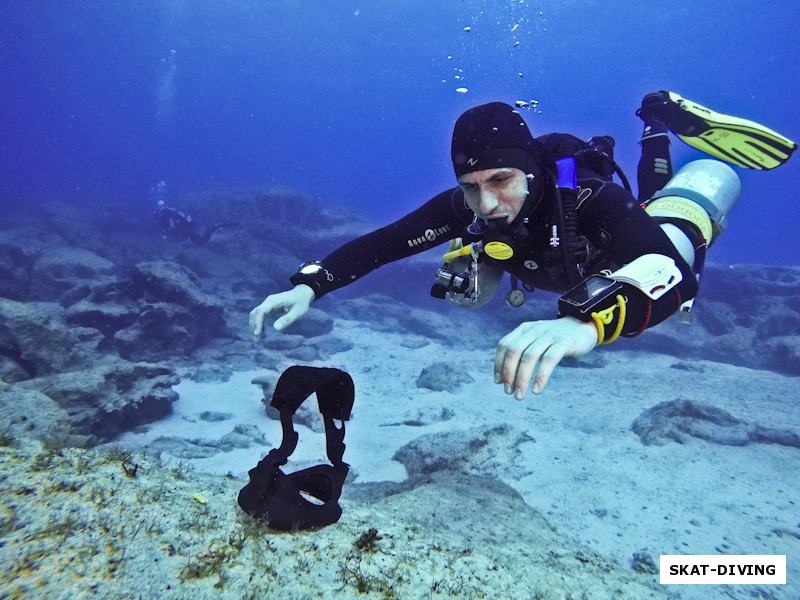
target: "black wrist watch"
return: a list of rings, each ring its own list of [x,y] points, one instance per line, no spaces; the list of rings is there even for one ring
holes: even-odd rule
[[[290,282],[294,285],[305,284],[312,288],[317,299],[324,295],[323,287],[333,281],[333,276],[319,261],[315,261],[302,264],[296,273],[290,277]]]

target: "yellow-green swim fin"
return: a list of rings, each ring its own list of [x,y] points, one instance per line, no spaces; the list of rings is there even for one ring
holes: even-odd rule
[[[775,168],[787,162],[797,147],[796,143],[768,128],[753,121],[716,112],[673,92],[662,91],[646,95],[637,113],[644,121],[653,120],[659,121],[683,141],[707,154],[734,165],[754,169],[766,170]]]

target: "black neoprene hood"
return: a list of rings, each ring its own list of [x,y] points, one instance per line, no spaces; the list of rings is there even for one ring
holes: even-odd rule
[[[465,174],[480,170],[511,167],[520,169],[527,174],[540,172],[541,146],[533,137],[527,125],[518,111],[510,105],[500,102],[492,102],[469,109],[458,118],[454,127],[451,149],[451,157],[457,179]]]

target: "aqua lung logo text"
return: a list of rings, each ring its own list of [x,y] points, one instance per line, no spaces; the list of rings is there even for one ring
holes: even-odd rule
[[[470,166],[474,166],[478,163],[478,159],[474,158],[470,158],[467,160],[467,164]]]
[[[424,243],[434,242],[438,237],[450,231],[450,228],[447,224],[446,226],[434,229],[427,229],[422,236],[412,239],[407,240],[409,247],[414,247]]]

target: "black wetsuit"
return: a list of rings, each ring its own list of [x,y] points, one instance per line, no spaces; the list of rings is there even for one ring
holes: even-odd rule
[[[662,321],[677,311],[681,303],[694,297],[699,289],[695,276],[656,221],[647,214],[632,194],[606,177],[584,169],[579,169],[578,231],[591,243],[592,250],[585,266],[585,276],[607,269],[613,271],[645,254],[661,254],[673,259],[682,272],[683,280],[673,289],[652,304],[645,295],[631,287],[627,290],[628,312],[622,334],[631,335]],[[461,188],[454,188],[438,194],[412,213],[387,226],[348,242],[322,260],[324,272],[310,281],[303,281],[314,289],[316,298],[348,284],[385,264],[435,247],[449,240],[463,236],[466,226],[472,222],[475,215],[467,206]],[[496,261],[484,255],[483,260],[498,265],[529,286],[560,293],[565,292],[570,286],[559,254],[550,248],[554,211],[555,194],[548,192],[530,216],[527,226],[529,234],[510,260]]]
[[[155,211],[154,216],[165,234],[180,239],[190,239],[194,242],[202,245],[208,243],[211,237],[221,226],[216,225],[204,228],[196,224],[189,216],[182,212],[166,206],[161,206]]]

